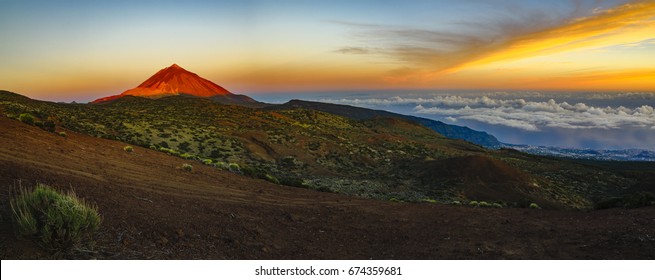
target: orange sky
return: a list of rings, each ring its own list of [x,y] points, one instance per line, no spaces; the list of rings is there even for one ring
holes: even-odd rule
[[[180,8],[169,3],[144,16],[124,3],[50,7],[45,2],[41,12],[14,2],[0,13],[0,34],[5,42],[0,48],[0,88],[47,100],[88,100],[121,92],[137,85],[161,68],[176,63],[237,93],[316,91],[358,89],[482,89],[655,91],[655,1],[617,1],[603,5],[591,3],[574,7],[567,1],[541,4],[537,1],[510,1],[511,5],[489,8],[489,4],[445,2],[440,6],[431,3],[403,2],[403,8],[390,4],[350,3],[346,1],[323,7],[295,2],[296,11],[293,16],[281,8],[268,4],[231,4],[225,7],[200,2]],[[120,20],[114,15],[122,11]]]

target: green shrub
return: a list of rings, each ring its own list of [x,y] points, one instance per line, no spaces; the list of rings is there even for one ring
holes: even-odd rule
[[[131,146],[126,146],[122,149],[125,151],[129,153],[133,152],[133,147]]]
[[[18,118],[21,122],[31,125],[35,125],[35,117],[28,113],[21,113]]]
[[[67,133],[62,131],[63,132],[59,132],[58,134],[63,137],[67,137]]]
[[[541,208],[538,204],[534,203],[530,203],[529,208],[534,209],[541,209]]]
[[[186,164],[186,163],[182,165],[182,169],[189,172],[193,171],[193,166],[189,164]]]
[[[240,166],[236,163],[229,163],[228,167],[229,171],[237,173],[241,173],[241,171]]]
[[[39,238],[46,246],[53,248],[68,248],[81,245],[86,238],[90,238],[100,225],[101,219],[95,206],[92,206],[76,196],[73,192],[61,193],[46,185],[38,184],[34,190],[20,189],[18,195],[10,200],[10,204],[12,211],[17,233],[24,236]]]
[[[280,184],[293,187],[306,188],[308,188],[308,186],[306,182],[301,178],[293,177],[281,177],[283,178],[279,178]]]
[[[280,184],[280,181],[275,177],[269,174],[266,174],[264,179],[272,183],[276,184]]]
[[[504,206],[502,204],[498,203],[493,203],[492,202],[491,207],[496,208],[504,208]]]
[[[56,126],[53,120],[49,119],[46,120],[42,122],[36,122],[36,125],[45,130],[49,132],[55,132],[55,128]]]
[[[462,203],[460,201],[456,200],[455,200],[450,203],[453,205],[462,205]],[[435,202],[436,204],[436,201]]]
[[[480,203],[479,201],[479,206],[482,207],[491,207],[491,204],[490,204],[485,201],[481,201]]]
[[[212,165],[213,161],[210,159],[202,159],[202,163],[206,165]]]
[[[228,164],[224,162],[217,162],[213,165],[216,167],[223,170],[228,170],[229,168],[228,169]]]
[[[469,206],[476,207],[480,206],[479,205],[478,201],[470,201],[469,204]]]

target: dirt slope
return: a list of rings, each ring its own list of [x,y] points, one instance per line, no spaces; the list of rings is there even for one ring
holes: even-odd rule
[[[9,189],[19,181],[28,186],[41,182],[65,188],[72,188],[81,196],[98,204],[104,219],[97,241],[96,253],[66,256],[129,259],[370,259],[459,259],[550,258],[655,259],[655,207],[630,210],[615,209],[591,212],[568,212],[521,209],[485,209],[427,204],[407,204],[361,199],[270,184],[264,181],[247,178],[139,147],[132,153],[123,152],[124,143],[89,137],[68,131],[65,138],[0,116],[0,255],[1,259],[53,257],[28,241],[16,239],[12,231],[7,205]],[[178,167],[187,162],[194,166],[193,173],[185,172]]]

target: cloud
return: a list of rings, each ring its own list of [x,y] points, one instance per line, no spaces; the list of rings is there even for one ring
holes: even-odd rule
[[[603,45],[606,39],[621,33],[621,31],[637,27],[644,28],[655,27],[655,1],[645,0],[624,4],[608,9],[597,9],[598,2],[574,1],[575,7],[571,13],[559,13],[547,10],[530,10],[514,5],[501,3],[495,7],[490,7],[488,18],[483,17],[477,22],[471,20],[455,23],[459,32],[447,31],[437,26],[433,29],[344,22],[334,22],[357,30],[357,37],[360,43],[375,47],[365,52],[357,52],[362,55],[383,55],[393,60],[403,62],[406,67],[414,70],[413,74],[429,77],[445,73],[451,73],[470,66],[483,65],[501,61],[509,61]],[[348,46],[340,50],[361,49],[355,46]],[[652,40],[645,40],[638,45],[652,44]]]
[[[371,52],[370,50],[366,48],[356,47],[346,47],[336,50],[336,52],[346,54],[368,54]]]
[[[413,110],[415,114],[435,115],[451,121],[464,120],[471,120],[494,125],[501,125],[529,131],[539,131],[545,128],[583,129],[598,129],[615,130],[629,127],[647,129],[655,126],[655,110],[652,105],[643,105],[632,108],[621,106],[593,106],[580,102],[573,104],[566,102],[557,102],[554,98],[546,101],[531,101],[521,98],[513,99],[491,98],[487,96],[472,97],[454,96],[443,96],[408,98],[396,96],[391,98],[337,99],[323,99],[319,101],[360,106],[372,106],[415,105]]]
[[[449,116],[445,118],[446,120],[452,122],[456,122],[458,121],[457,118],[451,117],[453,116]]]

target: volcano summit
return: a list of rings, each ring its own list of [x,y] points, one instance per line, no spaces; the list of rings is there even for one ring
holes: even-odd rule
[[[166,96],[184,94],[199,97],[230,96],[235,95],[224,88],[208,80],[201,77],[196,74],[186,70],[176,64],[174,64],[169,67],[162,69],[135,88],[126,91],[118,95],[110,96],[98,99],[91,103],[100,103],[114,100],[129,95],[150,98],[158,98]]]

